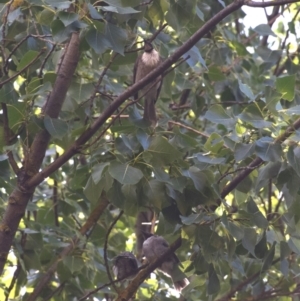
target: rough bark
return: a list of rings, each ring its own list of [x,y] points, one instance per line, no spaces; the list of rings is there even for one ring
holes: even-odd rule
[[[46,150],[50,139],[50,134],[45,130],[41,130],[36,136],[25,158],[24,166],[21,169],[17,176],[18,178],[18,184],[9,197],[8,204],[0,224],[0,275],[2,272],[16,232],[21,219],[24,215],[28,202],[32,195],[35,189],[35,186],[30,187],[30,189],[24,187],[24,183],[38,172],[44,159]],[[79,37],[78,33],[73,33],[68,46],[67,50],[64,55],[64,59],[52,91],[48,99],[43,112],[46,115],[52,118],[57,118],[59,114],[78,62],[79,58]]]

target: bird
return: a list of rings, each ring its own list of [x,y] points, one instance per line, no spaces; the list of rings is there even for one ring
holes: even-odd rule
[[[130,252],[125,251],[113,258],[114,265],[113,266],[113,272],[117,279],[118,280],[123,280],[127,279],[130,280],[134,278],[138,272],[138,265],[139,265],[138,261],[134,255]]]
[[[179,268],[180,261],[174,252],[165,259],[165,261],[157,268],[169,277],[171,277],[174,284],[176,290],[180,292],[184,288],[190,283],[182,271]],[[152,262],[164,253],[166,252],[169,247],[169,245],[163,237],[155,235],[147,235],[151,237],[149,237],[144,241],[143,246],[143,251],[145,258],[146,256],[147,261]]]
[[[140,96],[144,95],[144,110],[143,119],[146,123],[148,125],[155,128],[157,124],[157,119],[155,107],[155,104],[158,98],[161,89],[162,83],[162,76],[158,76],[133,96],[136,101]],[[148,40],[144,40],[144,53],[138,57],[134,65],[133,80],[134,84],[139,81],[146,76],[153,70],[162,63],[162,59],[157,51],[153,47],[152,43]],[[158,80],[157,84],[155,82]]]

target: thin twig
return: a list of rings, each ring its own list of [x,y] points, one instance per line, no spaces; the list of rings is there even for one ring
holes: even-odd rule
[[[16,73],[11,77],[1,82],[0,83],[0,88],[2,88],[2,86],[12,80],[18,76],[23,72],[29,67],[37,61],[40,57],[40,56],[44,54],[45,50],[46,49],[42,49],[36,57],[23,68],[21,70]]]
[[[108,63],[103,70],[98,80],[92,95],[90,98],[90,100],[94,100],[95,97],[98,91],[104,77],[107,71],[111,65],[118,55],[118,53],[114,53],[114,55],[113,55]]]
[[[44,35],[38,36],[30,34],[25,37],[19,42],[15,45],[15,46],[11,51],[5,61],[4,67],[2,68],[7,69],[8,64],[10,59],[15,52],[22,44],[23,43],[30,37],[37,38],[42,37],[40,38],[45,37],[52,37],[52,35]]]
[[[52,53],[55,49],[56,48],[56,44],[54,44],[51,49],[46,56],[41,65],[38,76],[40,79],[42,76],[43,70],[46,63]]]
[[[282,59],[282,55],[281,55],[278,60],[274,71],[273,74],[273,75],[277,76],[281,74],[279,73],[278,72],[280,63]],[[283,42],[282,41],[281,50],[283,51],[286,45],[286,42],[289,36],[290,30],[290,28],[288,28],[288,30],[286,32],[285,38]],[[300,12],[300,9],[298,9],[296,13],[291,22],[292,23],[294,23]]]
[[[4,136],[6,145],[9,145],[11,140],[11,136],[10,135],[11,131],[9,127],[9,123],[8,116],[7,107],[6,103],[1,103],[3,114],[3,122]],[[16,175],[18,174],[20,170],[13,156],[13,154],[11,150],[9,150],[6,152],[9,160],[9,162],[13,170]]]
[[[105,237],[104,248],[104,261],[108,277],[110,282],[111,282],[114,289],[118,294],[118,290],[114,283],[114,282],[111,275],[110,270],[108,263],[107,254],[108,241],[110,233],[117,222],[120,219],[124,212],[125,211],[121,210],[117,217],[115,219],[112,223],[108,229]]]
[[[159,29],[155,32],[149,40],[151,41],[149,42],[151,42],[156,39],[156,38],[159,34],[159,33],[165,29],[168,25],[168,23],[164,23],[166,24],[161,25]]]
[[[2,37],[3,45],[1,42],[1,46],[3,61],[6,61],[5,50],[5,35],[7,23],[8,15],[10,11],[11,6],[14,0],[11,0],[7,5],[6,11],[2,18],[3,22],[2,29]],[[5,68],[3,68],[3,72],[4,71],[6,75]]]
[[[129,276],[132,274],[127,274],[122,277],[122,278],[114,280],[111,282],[106,283],[87,293],[77,301],[82,301],[86,299],[90,296],[96,293],[100,290],[111,285],[115,284],[119,282],[121,282]],[[136,273],[145,268],[149,265],[147,264],[145,264],[141,266],[140,267],[133,271],[133,273]]]
[[[209,135],[203,133],[189,126],[185,125],[181,123],[170,120],[171,121],[168,121],[169,124],[173,124],[181,127],[186,129],[199,135],[205,138],[209,138]]]

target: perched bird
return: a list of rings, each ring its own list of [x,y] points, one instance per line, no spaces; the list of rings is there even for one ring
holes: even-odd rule
[[[182,271],[179,268],[180,261],[176,255],[173,253],[167,258],[166,258],[159,268],[164,274],[172,278],[175,287],[179,292],[190,283]],[[149,262],[153,262],[156,258],[162,255],[169,248],[169,244],[167,242],[162,236],[152,235],[144,241],[143,246],[143,252],[146,258]]]
[[[154,128],[157,124],[157,119],[155,107],[155,104],[158,98],[161,89],[162,81],[162,76],[159,76],[148,84],[143,88],[138,93],[134,95],[134,99],[137,100],[140,93],[140,96],[144,95],[144,112],[143,119]],[[153,47],[150,41],[146,40],[144,42],[144,53],[137,58],[134,68],[133,81],[135,83],[139,81],[150,73],[155,68],[162,63],[162,59],[157,51]],[[154,84],[159,78],[159,80],[154,86]]]
[[[123,252],[118,255],[118,256],[114,257],[113,262],[114,260],[113,271],[114,275],[116,276],[118,280],[133,279],[136,275],[138,271],[138,262],[135,256],[130,252]]]

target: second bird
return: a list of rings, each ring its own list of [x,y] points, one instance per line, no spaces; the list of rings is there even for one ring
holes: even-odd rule
[[[153,127],[157,126],[157,119],[155,107],[155,104],[158,98],[161,89],[162,81],[162,76],[157,77],[138,92],[134,97],[136,101],[140,96],[144,95],[144,113],[143,118],[147,123]],[[133,79],[134,83],[137,82],[146,76],[159,65],[162,63],[162,59],[157,51],[153,48],[152,43],[145,39],[144,53],[137,58],[134,68],[134,72]],[[154,83],[158,80],[158,81],[155,85]]]

